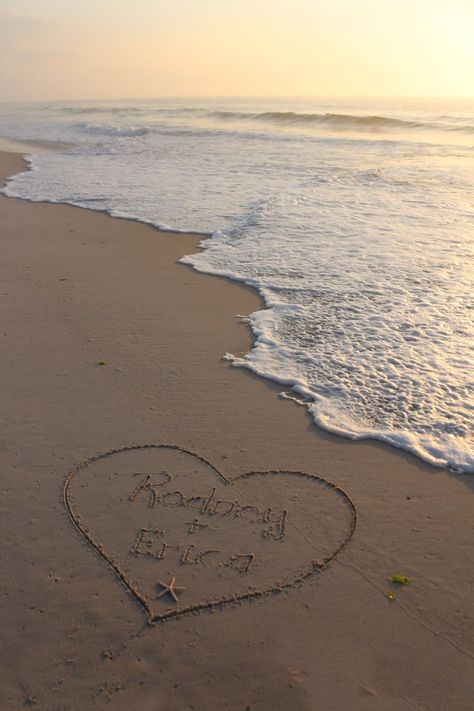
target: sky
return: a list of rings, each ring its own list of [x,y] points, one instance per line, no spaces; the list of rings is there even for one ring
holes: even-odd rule
[[[98,99],[173,96],[209,96],[474,97],[474,0],[0,0],[0,100]]]

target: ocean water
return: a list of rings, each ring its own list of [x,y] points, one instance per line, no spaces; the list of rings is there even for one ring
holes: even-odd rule
[[[253,349],[241,359],[226,354],[236,367],[245,367],[282,384],[285,395],[304,403],[319,426],[350,438],[376,438],[407,450],[433,464],[461,472],[474,472],[474,320],[474,102],[449,101],[236,100],[175,99],[171,100],[0,105],[0,137],[66,142],[71,147],[29,157],[31,170],[11,178],[4,192],[27,199],[70,203],[152,223],[160,227],[203,233],[202,252],[182,259],[199,270],[246,282],[260,291],[268,308],[248,316],[256,339]]]

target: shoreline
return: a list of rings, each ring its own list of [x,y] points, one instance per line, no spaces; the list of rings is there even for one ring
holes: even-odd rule
[[[23,160],[26,165],[28,164],[27,159],[29,152],[33,150],[37,153],[54,152],[59,149],[64,149],[70,147],[70,145],[65,143],[26,139],[22,140],[7,138],[0,136],[0,153],[11,153],[21,155]],[[5,178],[2,175],[2,180]]]
[[[251,359],[246,361],[246,356],[253,350],[257,348],[262,334],[248,322],[248,328],[251,334],[251,344],[247,352],[237,357],[230,353],[226,353],[226,358],[237,367],[246,369],[258,378],[263,378],[278,387],[290,388],[289,392],[280,395],[305,407],[312,422],[318,430],[352,441],[369,441],[378,442],[406,453],[433,467],[460,475],[468,475],[473,473],[466,463],[462,466],[449,465],[449,458],[446,462],[435,447],[426,445],[422,438],[419,442],[410,430],[377,430],[343,427],[336,423],[323,422],[324,418],[317,408],[320,398],[299,381],[291,378],[281,378],[258,367],[253,367]],[[204,251],[201,241],[213,238],[211,233],[189,232],[155,224],[147,220],[107,210],[66,202],[17,198],[35,204],[66,205],[103,214],[116,219],[127,220],[152,227],[159,233],[165,233],[176,236],[192,234],[197,238],[197,242],[191,254],[187,253],[181,256],[180,263],[204,275],[222,278],[253,290],[257,295],[260,307],[257,311],[271,310],[260,290],[258,285],[224,271],[207,271],[193,264],[193,254]],[[9,152],[17,152],[28,147],[35,148],[40,152],[53,151],[66,147],[62,144],[37,141],[23,142],[0,138],[0,154],[2,150],[2,142],[10,145]],[[23,154],[22,159],[27,171],[32,170],[30,156]],[[7,176],[5,185],[9,184]]]
[[[352,441],[316,428],[305,411],[276,396],[281,386],[222,360],[223,352],[244,353],[252,336],[234,315],[256,310],[262,302],[256,291],[236,282],[206,275],[176,261],[196,246],[203,236],[160,231],[148,225],[69,205],[31,202],[0,196],[2,271],[4,289],[2,354],[4,494],[0,521],[8,583],[5,589],[1,702],[6,711],[15,711],[31,697],[43,709],[106,707],[144,711],[213,708],[217,695],[231,711],[280,709],[387,710],[418,708],[469,710],[474,653],[472,627],[472,580],[465,566],[472,546],[473,499],[470,478],[434,468],[407,453],[374,440]],[[196,453],[231,481],[247,472],[295,471],[323,479],[347,494],[357,513],[357,528],[344,549],[324,571],[278,595],[187,616],[146,629],[142,610],[71,525],[59,496],[67,474],[83,461],[136,444],[172,444]],[[81,515],[92,518],[118,511],[105,548],[117,556],[122,518],[113,500],[93,493]],[[1,176],[20,164],[20,155],[0,154]],[[386,578],[395,574],[409,575],[413,584],[396,588]],[[196,473],[200,495],[210,490],[200,463]],[[146,506],[144,524],[153,523]]]

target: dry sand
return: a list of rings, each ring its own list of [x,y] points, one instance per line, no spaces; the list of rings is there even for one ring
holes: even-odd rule
[[[14,711],[29,705],[41,711],[105,709],[143,711],[221,710],[400,711],[470,711],[473,707],[473,478],[431,468],[415,458],[376,442],[352,442],[317,430],[303,408],[278,397],[280,388],[222,360],[224,352],[241,354],[250,348],[250,333],[237,317],[262,307],[257,294],[241,285],[196,273],[176,261],[197,248],[197,236],[161,233],[151,227],[68,206],[30,203],[1,197],[0,201],[2,396],[1,544],[2,548],[0,709]],[[0,176],[20,171],[21,155],[2,153]],[[130,449],[86,463],[97,455],[139,444],[171,444],[179,448]],[[411,586],[395,587],[386,578],[399,572],[412,578]],[[173,576],[184,591],[158,596]],[[302,472],[243,476],[246,472],[272,470]],[[173,616],[149,626],[146,620],[169,612]]]

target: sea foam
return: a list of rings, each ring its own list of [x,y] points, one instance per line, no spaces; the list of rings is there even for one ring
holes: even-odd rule
[[[57,140],[74,144],[70,150],[31,157],[31,169],[10,179],[5,193],[29,199],[67,202],[169,228],[209,233],[200,253],[182,259],[196,269],[242,281],[258,289],[268,307],[248,317],[256,339],[253,347],[244,357],[230,357],[236,367],[246,367],[285,386],[286,397],[297,397],[320,427],[351,438],[375,438],[410,451],[432,464],[466,472],[474,471],[473,412],[473,293],[472,207],[474,106],[316,103],[312,102],[199,102],[192,106],[189,101],[4,107],[0,113],[0,133],[15,138]]]

